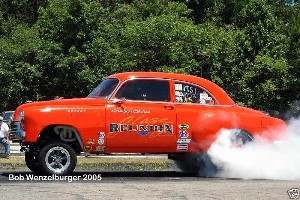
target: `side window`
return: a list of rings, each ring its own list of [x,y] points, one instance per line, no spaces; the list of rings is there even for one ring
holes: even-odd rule
[[[191,103],[206,104],[210,105],[214,105],[215,104],[215,100],[213,98],[207,91],[202,88],[198,86],[181,82],[175,82],[175,90],[176,102]]]
[[[170,101],[170,96],[169,83],[168,81],[152,80],[132,80],[124,83],[118,91],[116,95],[116,98],[123,98],[131,100],[136,100],[155,101]]]

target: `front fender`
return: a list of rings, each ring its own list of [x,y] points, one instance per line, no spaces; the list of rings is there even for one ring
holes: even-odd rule
[[[25,133],[24,142],[36,142],[39,136],[43,131],[47,127],[51,125],[61,125],[73,127],[77,130],[81,138],[87,137],[92,134],[96,136],[100,129],[105,130],[105,113],[104,106],[99,106],[97,107],[73,108],[63,107],[59,108],[55,108],[33,107],[24,109],[24,129]]]

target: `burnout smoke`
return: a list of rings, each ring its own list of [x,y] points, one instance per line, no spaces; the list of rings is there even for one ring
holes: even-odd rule
[[[250,179],[266,179],[289,180],[300,180],[300,158],[299,154],[300,150],[300,119],[293,119],[288,124],[288,135],[283,141],[277,141],[273,143],[264,141],[260,139],[257,139],[241,147],[232,146],[230,139],[231,133],[229,130],[221,130],[217,140],[212,145],[207,153],[214,165],[219,169],[215,176],[220,177]],[[200,169],[200,175],[205,175]]]

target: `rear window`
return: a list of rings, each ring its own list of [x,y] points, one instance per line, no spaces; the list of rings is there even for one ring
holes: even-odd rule
[[[199,86],[187,83],[181,82],[177,81],[179,82],[175,82],[175,92],[176,102],[189,103],[193,103],[209,105],[214,105],[216,102],[214,98],[212,97],[210,93],[203,88]]]

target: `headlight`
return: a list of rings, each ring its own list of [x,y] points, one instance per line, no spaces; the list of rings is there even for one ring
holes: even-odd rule
[[[24,119],[24,110],[22,110],[19,115],[19,119],[20,123],[23,123]]]
[[[25,131],[24,122],[25,114],[24,116],[24,111],[22,110],[19,115],[20,129],[24,131]]]

